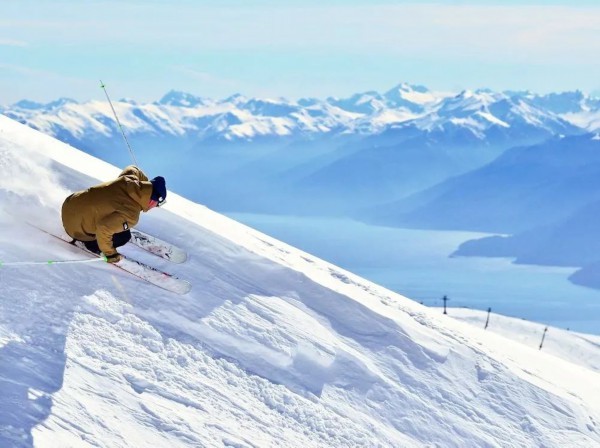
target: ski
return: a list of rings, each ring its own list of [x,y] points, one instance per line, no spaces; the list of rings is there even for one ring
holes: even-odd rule
[[[136,229],[130,229],[131,235],[132,237],[130,242],[135,245],[155,255],[175,263],[182,263],[186,261],[187,257],[187,253],[182,249],[178,247]]]
[[[117,263],[112,263],[111,265],[153,285],[165,290],[181,295],[188,293],[192,287],[191,283],[187,281],[148,265],[142,262],[129,257],[126,257],[121,254],[122,259]],[[98,258],[102,256],[88,250],[82,242],[78,241],[72,242],[70,238],[65,235],[64,237],[58,236],[36,226],[32,226],[41,231],[88,254]]]
[[[117,263],[114,264],[114,266],[165,290],[181,295],[188,293],[192,287],[191,283],[185,280],[180,279],[173,275],[165,272],[139,261],[122,255],[122,259]]]
[[[165,272],[133,258],[127,257],[121,254],[121,260],[116,263],[112,263],[113,266],[129,273],[145,281],[165,290],[181,295],[188,293],[193,286],[188,281],[180,279],[173,275]],[[96,253],[89,251],[81,241],[77,241],[71,242],[59,237],[58,238],[93,256],[100,257]]]

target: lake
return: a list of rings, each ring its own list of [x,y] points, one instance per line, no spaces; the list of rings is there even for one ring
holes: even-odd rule
[[[319,257],[428,306],[443,306],[442,297],[447,295],[450,314],[452,307],[466,307],[484,310],[491,306],[493,312],[581,332],[600,334],[600,291],[575,285],[567,279],[577,269],[571,268],[512,264],[510,259],[472,257],[449,257],[451,253],[464,241],[485,236],[486,234],[467,232],[402,229],[374,226],[346,219],[333,219],[230,213],[230,217],[271,236]]]

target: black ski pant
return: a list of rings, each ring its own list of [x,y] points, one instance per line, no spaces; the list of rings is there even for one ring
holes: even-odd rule
[[[130,230],[126,230],[115,234],[114,233],[112,239],[114,248],[120,247],[124,245],[131,240],[131,234]],[[90,251],[99,254],[101,253],[96,239],[92,241],[87,241],[83,242],[86,248]]]

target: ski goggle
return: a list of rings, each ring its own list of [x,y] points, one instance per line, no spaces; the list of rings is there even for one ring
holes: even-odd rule
[[[166,199],[160,197],[159,200],[151,199],[150,202],[150,208],[155,207],[159,207],[163,206],[166,202]]]

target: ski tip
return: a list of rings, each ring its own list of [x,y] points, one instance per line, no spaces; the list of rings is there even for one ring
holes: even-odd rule
[[[171,254],[170,258],[169,256],[169,261],[179,264],[183,263],[187,261],[187,254],[183,252],[181,253],[175,254]]]
[[[184,286],[186,287],[181,288],[181,290],[177,292],[180,295],[184,295],[188,293],[192,290],[192,284],[188,282],[185,282],[188,284]]]

